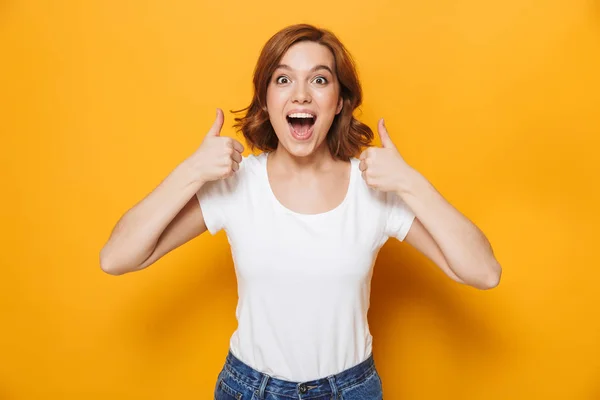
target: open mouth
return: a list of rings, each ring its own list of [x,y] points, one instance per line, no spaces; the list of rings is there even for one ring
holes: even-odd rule
[[[316,115],[309,113],[303,113],[291,113],[286,117],[291,133],[293,137],[299,140],[306,140],[312,135],[315,122],[316,122]]]

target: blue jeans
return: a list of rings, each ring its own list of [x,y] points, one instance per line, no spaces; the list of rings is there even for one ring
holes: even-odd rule
[[[316,400],[383,400],[382,383],[375,366],[372,353],[364,362],[334,375],[319,379],[305,382],[294,382],[277,379],[253,369],[238,359],[229,351],[223,368],[218,376],[214,394],[214,400],[301,400],[305,399]]]

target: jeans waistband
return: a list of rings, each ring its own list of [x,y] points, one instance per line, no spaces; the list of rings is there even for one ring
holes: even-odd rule
[[[338,373],[319,379],[303,382],[295,382],[278,379],[256,370],[246,364],[233,355],[231,351],[229,351],[226,358],[225,368],[234,378],[252,387],[258,395],[259,399],[263,399],[266,391],[276,394],[297,399],[299,395],[309,396],[328,395],[337,396],[338,392],[346,387],[353,385],[369,377],[375,370],[375,365],[372,353],[367,359],[355,366]]]

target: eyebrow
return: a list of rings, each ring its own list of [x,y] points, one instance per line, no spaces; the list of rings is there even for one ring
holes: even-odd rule
[[[329,71],[332,75],[334,75],[332,69],[326,65],[318,65],[314,67],[308,72],[313,72],[324,69],[325,70]],[[291,70],[293,69],[289,66],[285,64],[281,64],[276,67],[276,71],[278,69],[284,69]]]

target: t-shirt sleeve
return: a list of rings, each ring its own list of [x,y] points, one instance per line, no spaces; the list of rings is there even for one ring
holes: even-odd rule
[[[196,194],[203,215],[204,221],[208,231],[213,235],[217,234],[221,230],[227,228],[229,212],[231,206],[234,202],[234,198],[236,194],[237,180],[237,175],[234,174],[231,178],[224,179],[208,182],[202,186],[202,187]]]
[[[387,215],[385,233],[389,237],[394,237],[401,241],[403,241],[408,233],[415,219],[415,215],[406,203],[394,192],[387,192],[385,195],[385,206]]]

